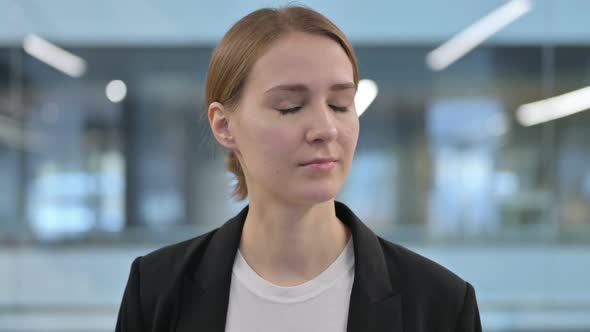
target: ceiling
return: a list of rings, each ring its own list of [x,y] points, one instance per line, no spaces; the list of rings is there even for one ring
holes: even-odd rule
[[[67,0],[0,0],[0,46],[19,46],[26,34],[35,33],[54,42],[68,46],[167,45],[213,45],[235,21],[250,11],[261,7],[283,5],[288,1],[264,0],[221,0],[209,1],[187,0],[103,0],[99,1]],[[442,42],[507,1],[501,0],[417,0],[409,1],[377,0],[352,1],[320,0],[298,1],[319,11],[339,25],[354,43],[383,44],[433,44]],[[587,24],[590,0],[536,0],[532,11],[493,37],[491,43],[523,44],[557,43],[590,45],[590,31]]]

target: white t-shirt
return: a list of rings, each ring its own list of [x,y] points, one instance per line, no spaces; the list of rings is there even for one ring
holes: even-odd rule
[[[239,250],[234,263],[231,284],[228,311],[225,332],[297,332],[303,331],[310,332],[341,332],[346,331],[350,298],[354,277],[354,251],[351,237],[343,251],[331,265],[317,277],[302,284],[292,287],[281,287],[267,281],[258,275],[246,262]]]

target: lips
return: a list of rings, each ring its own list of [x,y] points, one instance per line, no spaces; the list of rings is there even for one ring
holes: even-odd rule
[[[326,158],[317,158],[309,160],[301,164],[303,166],[305,166],[313,164],[323,164],[333,162],[337,161],[336,160],[335,158],[328,157]]]

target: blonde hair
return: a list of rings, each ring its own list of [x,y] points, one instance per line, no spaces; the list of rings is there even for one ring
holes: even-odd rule
[[[207,106],[216,101],[222,103],[226,109],[231,110],[237,105],[247,76],[255,62],[259,59],[274,41],[289,32],[301,32],[328,37],[340,44],[350,60],[353,67],[353,75],[354,83],[358,85],[358,63],[352,46],[342,31],[328,19],[314,10],[300,6],[288,6],[279,8],[265,8],[254,11],[236,22],[224,36],[213,52],[208,70],[206,89]],[[242,200],[247,197],[248,191],[242,167],[233,149],[225,157],[226,168],[235,175],[238,180],[232,193],[235,198]]]

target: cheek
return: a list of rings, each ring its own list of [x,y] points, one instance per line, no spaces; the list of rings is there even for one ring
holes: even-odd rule
[[[278,172],[280,167],[281,162],[285,162],[290,153],[294,144],[293,136],[288,129],[281,126],[272,125],[259,123],[252,127],[251,134],[248,138],[249,142],[248,152],[258,160],[252,160],[268,171],[268,167],[273,167],[273,172]]]
[[[342,127],[340,131],[340,135],[341,139],[347,150],[352,150],[349,152],[354,152],[358,140],[359,132],[359,123],[357,118],[344,122]]]

